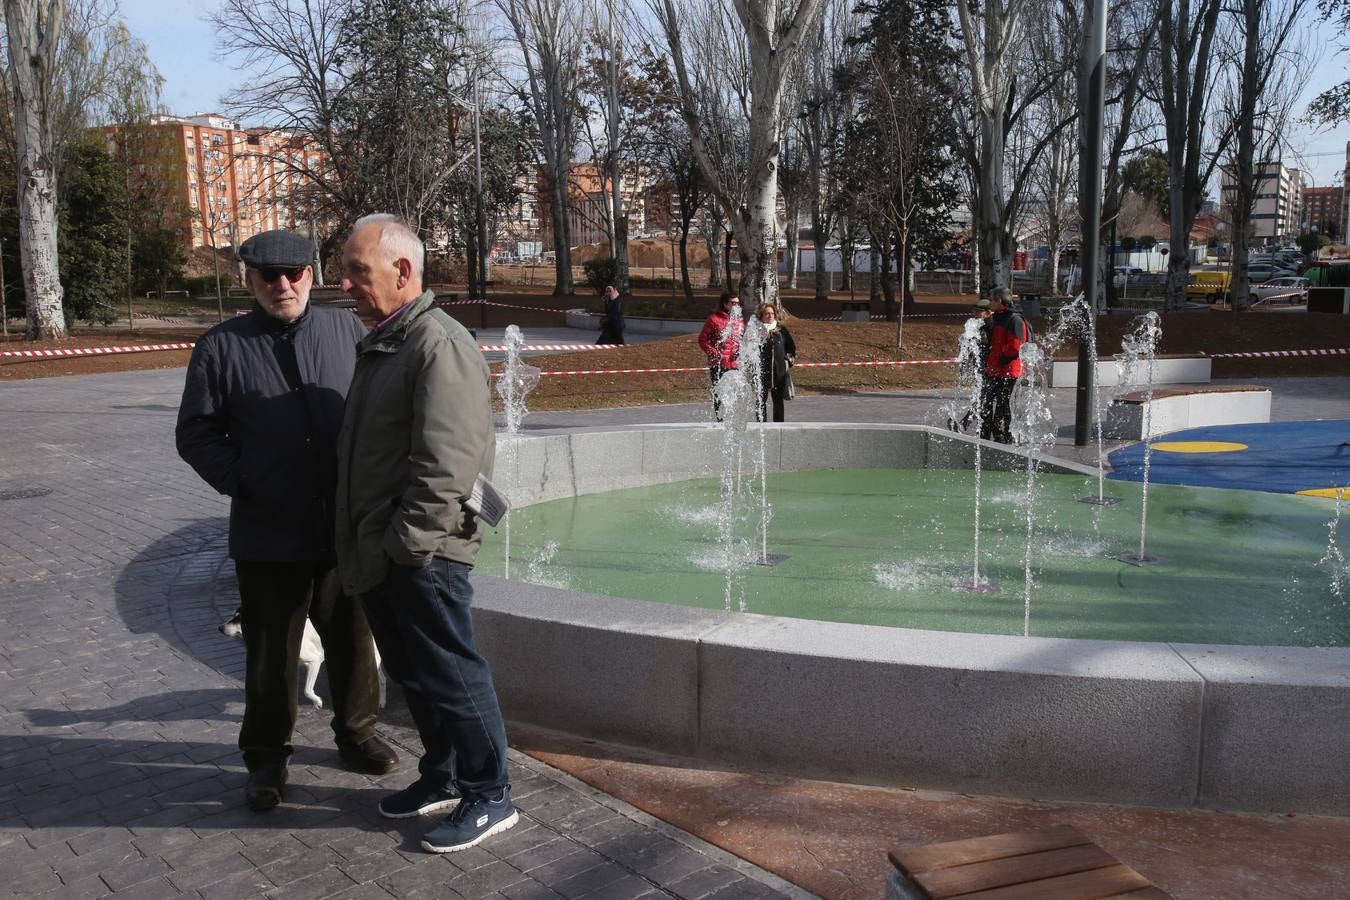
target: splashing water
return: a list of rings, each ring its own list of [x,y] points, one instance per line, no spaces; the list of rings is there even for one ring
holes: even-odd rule
[[[496,390],[503,403],[505,422],[505,435],[508,439],[503,442],[503,461],[510,467],[514,462],[521,425],[528,410],[525,400],[529,393],[537,386],[540,375],[540,368],[521,362],[521,349],[525,344],[525,339],[519,327],[513,324],[506,328],[504,337],[505,357],[503,371],[497,381]],[[510,578],[510,512],[508,511],[502,523],[504,554],[504,577]]]
[[[1044,372],[1046,355],[1036,343],[1028,342],[1021,346],[1019,353],[1024,375],[1016,387],[1012,398],[1013,408],[1012,433],[1017,443],[1027,450],[1027,473],[1025,495],[1026,536],[1024,555],[1024,637],[1030,634],[1031,597],[1033,586],[1032,560],[1035,531],[1036,481],[1043,451],[1054,443],[1055,435],[1052,412],[1049,407]]]
[[[1339,544],[1338,529],[1342,514],[1342,507],[1346,491],[1338,488],[1335,492],[1334,512],[1328,523],[1328,550],[1316,565],[1328,567],[1330,573],[1330,587],[1333,595],[1339,599],[1343,599],[1345,595],[1345,584],[1350,578],[1350,568],[1347,564],[1346,558]]]
[[[540,368],[522,362],[520,355],[526,339],[517,325],[510,325],[505,329],[504,344],[506,348],[503,372],[497,381],[496,390],[503,403],[505,416],[505,433],[509,435],[518,434],[524,418],[527,413],[526,398],[539,384]]]
[[[955,395],[949,409],[949,422],[963,424],[972,420],[977,434],[983,430],[983,414],[982,401],[985,377],[985,353],[982,321],[976,317],[966,320],[960,340],[958,355],[958,381]],[[982,444],[978,440],[974,444],[974,523],[972,575],[969,580],[958,580],[952,587],[953,591],[983,593],[997,591],[996,585],[980,574],[980,526],[982,459]]]
[[[1157,563],[1159,559],[1146,555],[1146,542],[1149,484],[1152,449],[1151,431],[1151,405],[1154,389],[1156,354],[1161,335],[1160,317],[1157,312],[1150,311],[1140,316],[1124,339],[1116,363],[1118,374],[1118,391],[1123,392],[1127,385],[1142,384],[1144,393],[1142,431],[1144,446],[1141,501],[1141,515],[1138,550],[1136,554],[1127,554],[1116,557],[1122,561],[1141,566]]]
[[[526,569],[525,581],[530,583],[548,587],[563,588],[568,588],[570,584],[567,578],[562,574],[555,571],[551,566],[559,551],[559,543],[555,540],[548,540],[531,558]]]
[[[763,425],[766,419],[764,383],[765,373],[761,372],[762,348],[770,336],[757,316],[751,318],[743,334],[740,353],[740,364],[747,381],[755,412],[755,420],[759,422],[757,454],[755,462],[760,516],[759,540],[760,550],[759,564],[768,564],[767,532],[772,513],[767,494],[767,434]]]
[[[719,550],[710,558],[714,568],[721,566],[725,575],[724,609],[733,610],[733,599],[739,598],[735,606],[745,612],[744,573],[744,546],[748,544],[741,536],[748,507],[748,491],[743,483],[743,453],[749,422],[754,415],[753,404],[758,400],[751,395],[751,386],[742,370],[732,369],[723,373],[714,388],[722,418],[721,471],[719,483],[720,506],[717,521],[717,542]],[[735,335],[740,318],[740,307],[735,307],[719,341],[724,342]]]

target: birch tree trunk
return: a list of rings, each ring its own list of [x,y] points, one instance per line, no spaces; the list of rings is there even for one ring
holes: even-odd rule
[[[27,314],[26,337],[31,340],[66,337],[63,303],[63,291],[59,278],[57,235],[57,173],[54,167],[52,141],[53,90],[57,49],[66,13],[65,0],[4,0],[16,149],[16,174],[20,256],[26,294]]]

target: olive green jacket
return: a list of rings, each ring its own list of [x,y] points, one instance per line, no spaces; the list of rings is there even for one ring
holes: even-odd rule
[[[385,579],[391,563],[421,567],[437,556],[472,565],[482,538],[482,524],[462,507],[479,473],[490,478],[495,450],[495,432],[489,392],[489,370],[477,344],[465,328],[433,305],[434,295],[429,290],[417,298],[399,319],[368,335],[357,344],[357,360],[338,443],[338,462],[336,546],[340,576],[348,595],[369,592]]]

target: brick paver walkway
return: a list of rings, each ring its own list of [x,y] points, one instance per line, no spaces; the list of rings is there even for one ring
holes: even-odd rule
[[[469,898],[804,897],[804,892],[527,757],[512,753],[513,792],[523,817],[517,828],[470,851],[444,856],[423,853],[417,843],[430,820],[385,821],[374,809],[380,795],[409,781],[419,745],[393,694],[385,733],[406,752],[403,771],[377,780],[339,768],[326,713],[302,705],[286,805],[265,815],[251,814],[242,802],[243,769],[235,743],[242,706],[242,644],[218,635],[217,626],[236,607],[232,570],[224,550],[225,505],[172,452],[172,428],[182,377],[181,369],[8,383],[0,389],[0,890],[19,896],[150,898],[186,894],[207,897],[404,897]]]

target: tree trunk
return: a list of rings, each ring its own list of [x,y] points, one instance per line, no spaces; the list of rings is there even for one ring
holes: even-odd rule
[[[1232,270],[1229,293],[1233,311],[1247,311],[1252,306],[1248,269],[1252,230],[1251,221],[1255,198],[1255,187],[1258,181],[1254,166],[1256,130],[1256,108],[1258,100],[1258,58],[1261,36],[1261,3],[1257,0],[1242,0],[1241,11],[1244,28],[1244,54],[1239,96],[1239,110],[1236,125],[1236,188],[1232,206],[1233,229],[1231,250]]]
[[[60,40],[65,11],[65,0],[5,0],[4,9],[8,40],[15,149],[20,258],[27,305],[27,339],[63,339],[66,334],[57,240],[57,181],[52,144],[51,97],[57,47]]]
[[[906,307],[912,305],[912,297],[908,291],[907,263],[908,225],[902,222],[896,238],[896,252],[899,288],[901,295],[897,318],[896,349],[903,349],[903,329]]]
[[[787,230],[785,236],[786,274],[786,287],[793,289],[798,288],[798,261],[799,231],[795,224],[797,217],[795,209],[787,211]]]
[[[889,238],[884,234],[874,236],[874,246],[879,243],[882,249],[877,255],[879,259],[879,267],[878,272],[883,302],[883,316],[889,321],[897,318],[895,287],[892,277],[891,264],[891,255],[888,249]]]
[[[980,112],[981,138],[981,156],[979,200],[979,270],[980,284],[992,288],[998,286],[1010,286],[1010,261],[1005,255],[1007,238],[1002,220],[1002,190],[1004,170],[1004,137],[999,106],[996,111]]]
[[[692,305],[694,298],[688,263],[688,240],[690,224],[687,220],[682,223],[679,244],[679,252],[682,286],[686,302]]]
[[[735,231],[742,264],[740,293],[744,309],[756,309],[763,303],[778,304],[778,280],[776,248],[777,155],[776,136],[770,148],[763,152],[767,158],[764,164],[753,172],[746,203]],[[755,115],[766,116],[764,111],[756,110]],[[756,143],[752,135],[752,146]]]
[[[707,245],[709,274],[708,287],[713,288],[723,287],[722,241],[723,243],[721,219],[714,209],[707,214],[708,227],[704,229],[704,238]]]
[[[871,246],[869,260],[869,305],[883,302],[881,293],[880,278],[881,256],[877,249],[877,239],[875,234],[871,234]]]
[[[551,214],[552,218],[555,256],[555,285],[553,293],[556,296],[569,296],[575,294],[570,253],[570,224],[567,214],[567,177],[565,168],[560,172],[551,173]]]
[[[829,239],[829,229],[824,226],[824,213],[818,191],[812,200],[812,229],[814,245],[814,277],[815,299],[819,301],[827,301],[830,290],[830,279],[825,259],[826,251]]]

